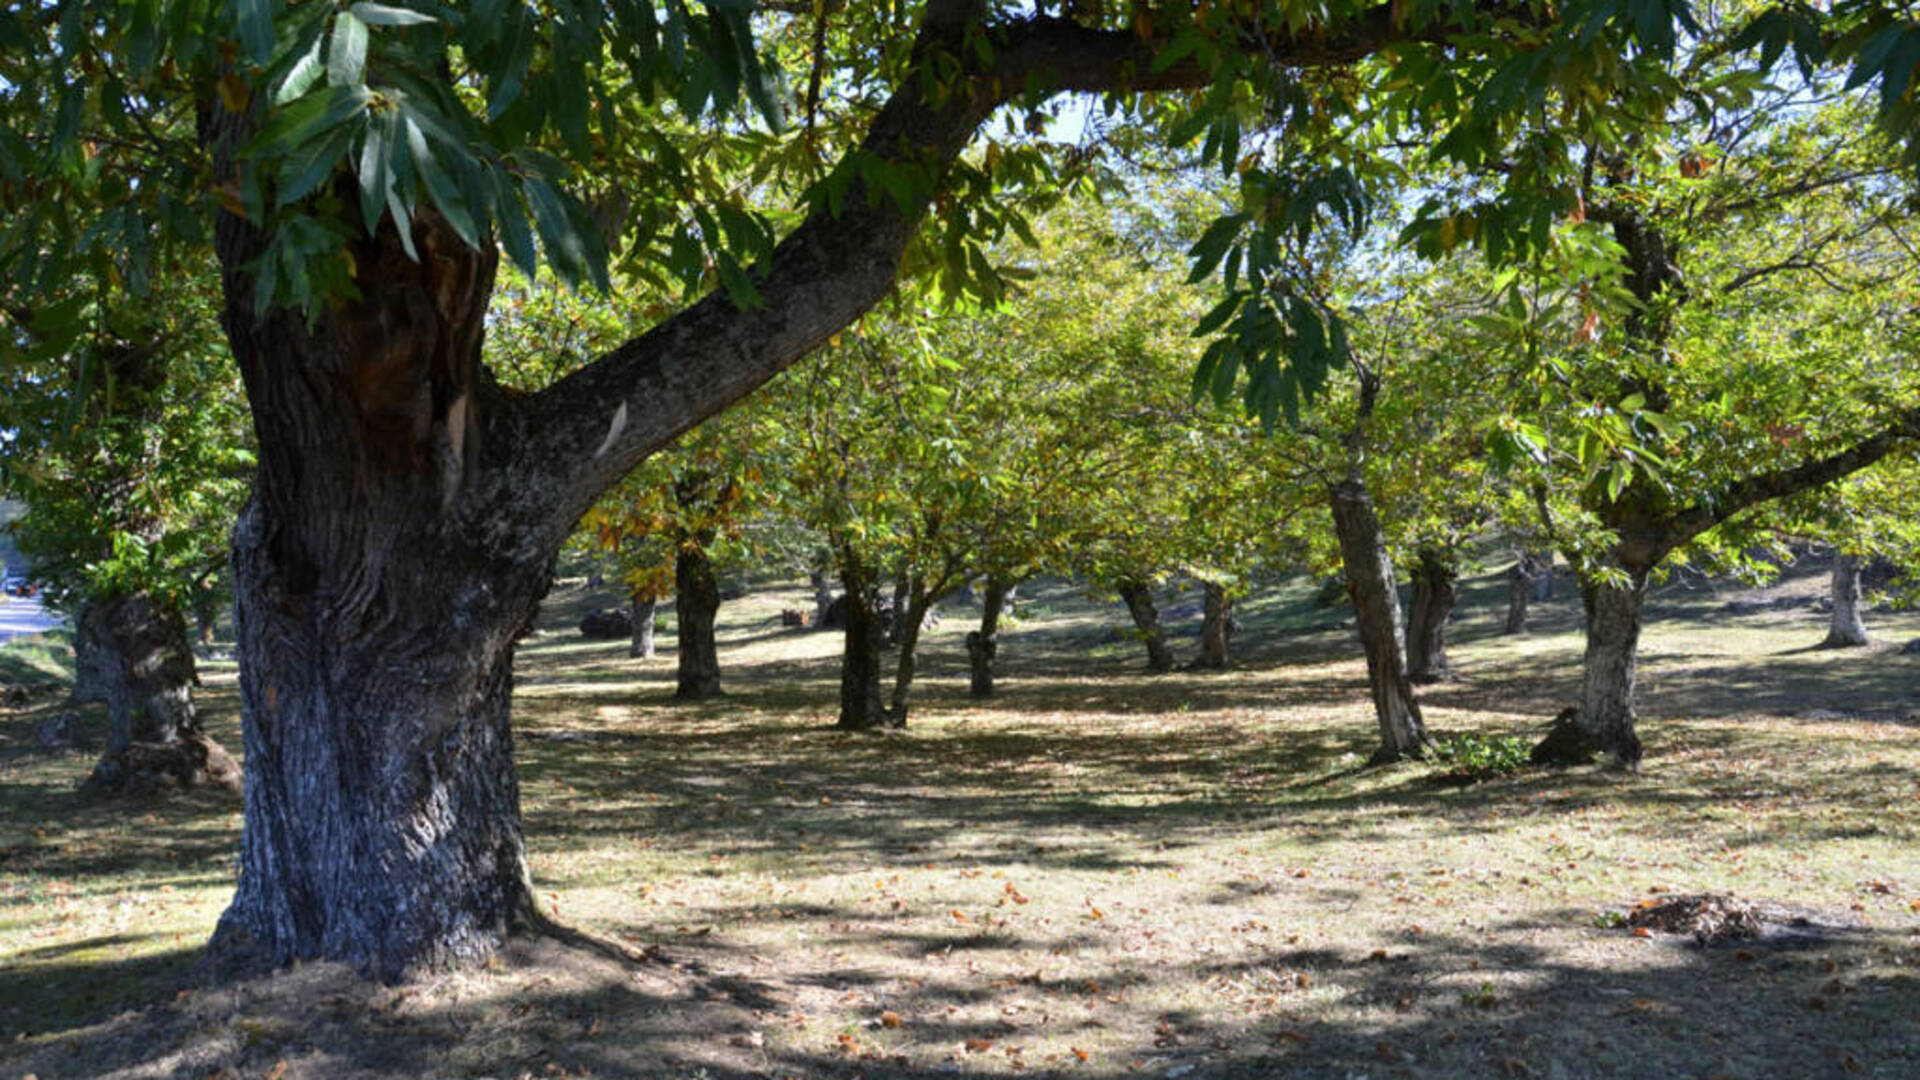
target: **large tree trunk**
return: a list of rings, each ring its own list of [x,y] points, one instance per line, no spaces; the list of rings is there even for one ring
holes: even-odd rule
[[[1383,532],[1364,483],[1352,478],[1330,488],[1332,513],[1341,548],[1349,595],[1354,607],[1368,663],[1369,682],[1382,740],[1371,761],[1378,765],[1408,757],[1423,757],[1432,744],[1408,677],[1403,646],[1403,625],[1392,565],[1386,549]]]
[[[1223,670],[1229,665],[1229,641],[1232,630],[1232,598],[1223,586],[1208,582],[1203,584],[1203,620],[1201,640],[1201,652],[1192,665],[1196,669]]]
[[[1531,553],[1522,552],[1507,572],[1508,586],[1508,606],[1503,631],[1504,635],[1522,635],[1528,632],[1529,603],[1537,584],[1539,568]]]
[[[644,597],[635,596],[630,599],[630,611],[632,626],[632,634],[629,654],[630,658],[653,659],[656,651],[655,636],[658,601],[654,596],[648,595]]]
[[[676,622],[678,646],[678,681],[676,696],[688,700],[699,700],[720,694],[720,680],[715,629],[720,597],[710,558],[700,544],[686,543],[681,545],[676,556]]]
[[[852,553],[844,552],[842,558],[842,576],[845,606],[845,635],[842,661],[841,704],[838,726],[845,729],[863,731],[880,730],[892,725],[883,697],[882,664],[885,632],[878,614],[879,592],[877,581]]]
[[[178,607],[158,602],[144,593],[92,601],[84,605],[76,637],[91,641],[89,662],[96,670],[109,711],[106,749],[85,784],[89,792],[142,795],[171,787],[223,786],[238,792],[241,782],[240,766],[200,728],[192,695],[196,677],[186,621]]]
[[[1836,552],[1831,575],[1831,592],[1832,608],[1829,633],[1823,643],[1825,647],[1855,647],[1869,644],[1869,636],[1863,620],[1861,601],[1861,560],[1858,555]]]
[[[1167,643],[1149,585],[1139,579],[1126,579],[1117,583],[1116,587],[1134,622],[1138,634],[1144,643],[1148,654],[1148,670],[1157,673],[1170,671],[1174,663],[1173,654]]]
[[[497,254],[491,244],[473,250],[424,207],[413,223],[418,260],[408,257],[390,226],[353,246],[358,300],[321,309],[314,321],[286,308],[255,313],[247,267],[260,254],[265,238],[230,216],[219,219],[228,337],[248,390],[261,452],[254,493],[235,527],[233,555],[245,749],[245,813],[237,891],[214,936],[215,954],[279,965],[311,957],[345,961],[381,979],[489,956],[513,927],[537,919],[527,878],[509,715],[514,639],[536,614],[563,531],[553,489],[514,469],[524,440],[551,436],[552,424],[518,422],[478,361]]]
[[[1642,757],[1642,746],[1635,730],[1634,698],[1636,686],[1637,645],[1642,625],[1642,612],[1650,572],[1645,568],[1627,570],[1625,584],[1609,584],[1582,574],[1581,590],[1587,625],[1582,687],[1577,724],[1586,737],[1617,766],[1636,769]]]
[[[1418,553],[1413,575],[1413,592],[1406,632],[1406,647],[1409,679],[1416,684],[1446,681],[1455,677],[1446,650],[1446,630],[1457,601],[1457,570],[1451,558],[1436,549],[1423,546]]]
[[[970,695],[975,698],[986,698],[994,695],[995,661],[997,654],[997,632],[1000,619],[1012,586],[998,579],[989,578],[984,588],[980,627],[968,634],[966,640],[970,664]]]

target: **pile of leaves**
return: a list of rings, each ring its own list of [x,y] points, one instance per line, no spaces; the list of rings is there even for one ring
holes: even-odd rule
[[[1699,945],[1713,945],[1735,940],[1749,940],[1759,936],[1763,929],[1763,914],[1755,905],[1722,894],[1696,894],[1671,897],[1662,901],[1644,900],[1626,915],[1626,925],[1637,929],[1670,934],[1691,934]]]

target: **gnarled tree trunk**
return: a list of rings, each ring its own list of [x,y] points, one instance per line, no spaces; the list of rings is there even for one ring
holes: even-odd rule
[[[298,311],[254,312],[248,269],[266,239],[235,218],[220,218],[219,246],[227,280],[226,330],[248,389],[261,451],[254,493],[235,526],[233,553],[245,742],[245,818],[237,891],[215,934],[215,953],[278,965],[305,958],[340,959],[383,979],[492,954],[511,928],[535,917],[527,876],[508,713],[515,636],[532,618],[549,582],[559,531],[546,491],[513,475],[514,445],[551,428],[486,422],[508,414],[502,397],[478,364],[496,256],[491,244],[472,249],[424,208],[413,226],[419,260],[408,257],[391,226],[353,246],[359,299],[323,310],[311,323]]]
[[[1008,583],[994,578],[989,578],[983,591],[981,621],[978,629],[968,633],[966,640],[970,664],[970,695],[975,698],[986,698],[994,695],[995,661],[997,654],[997,629],[1011,587]]]
[[[1432,744],[1408,677],[1403,644],[1403,625],[1391,561],[1386,550],[1384,536],[1365,484],[1355,478],[1334,485],[1329,492],[1335,527],[1340,542],[1349,595],[1352,600],[1368,662],[1369,683],[1381,735],[1381,745],[1370,760],[1376,765],[1407,757],[1422,758]]]
[[[655,637],[658,600],[651,595],[631,597],[630,602],[630,612],[632,624],[632,634],[629,654],[630,658],[653,659],[656,651]]]
[[[185,618],[179,608],[139,593],[90,601],[82,609],[76,637],[90,642],[88,664],[94,668],[108,707],[108,730],[105,751],[84,785],[88,790],[103,793],[145,795],[168,787],[220,786],[239,791],[242,776],[238,763],[200,728],[194,703],[195,666]]]
[[[1822,645],[1829,648],[1865,646],[1870,642],[1862,611],[1861,560],[1859,556],[1836,551],[1830,581],[1832,607],[1829,631]]]
[[[1146,648],[1148,656],[1148,670],[1157,673],[1170,671],[1174,664],[1173,654],[1167,643],[1150,586],[1140,579],[1124,579],[1116,583],[1116,589],[1129,610],[1139,636]]]
[[[684,542],[675,557],[678,684],[675,696],[689,700],[699,700],[720,694],[720,677],[715,629],[720,596],[711,561],[702,545]]]
[[[1206,581],[1203,585],[1203,617],[1200,653],[1192,665],[1196,669],[1223,670],[1229,665],[1229,641],[1232,631],[1232,597],[1223,586]]]
[[[1449,556],[1435,548],[1422,546],[1418,552],[1413,575],[1413,591],[1406,631],[1406,646],[1409,679],[1417,684],[1451,680],[1454,676],[1446,650],[1446,630],[1457,601],[1457,569]]]

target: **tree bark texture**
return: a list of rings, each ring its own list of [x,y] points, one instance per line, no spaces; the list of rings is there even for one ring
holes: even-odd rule
[[[630,658],[653,659],[656,652],[655,637],[658,600],[650,595],[645,597],[636,596],[630,599],[630,611],[632,623],[632,634],[629,654]]]
[[[88,652],[108,708],[108,727],[105,751],[84,785],[89,791],[113,794],[146,795],[170,787],[218,786],[238,791],[242,782],[239,764],[200,728],[192,693],[196,675],[186,619],[178,608],[141,593],[90,601],[82,609],[76,636],[91,642]]]
[[[988,698],[994,695],[995,663],[998,647],[997,632],[1000,619],[1011,589],[1009,583],[989,577],[983,591],[980,627],[967,635],[966,642],[970,664],[970,695],[975,698]]]
[[[881,730],[893,726],[883,698],[882,679],[882,658],[885,634],[878,612],[879,590],[877,579],[849,551],[842,556],[842,576],[846,614],[842,663],[841,706],[838,727],[859,731]]]
[[[1457,602],[1457,570],[1452,558],[1438,549],[1423,546],[1417,553],[1413,577],[1413,591],[1406,631],[1406,646],[1409,679],[1417,684],[1451,680],[1454,676],[1446,649],[1446,631]]]
[[[1157,673],[1171,671],[1174,665],[1173,653],[1167,643],[1150,587],[1146,582],[1136,579],[1127,579],[1119,582],[1116,587],[1132,618],[1139,636],[1144,643],[1148,654],[1148,670]]]
[[[1331,488],[1330,497],[1335,526],[1341,548],[1349,596],[1353,604],[1367,658],[1370,688],[1381,735],[1381,744],[1371,761],[1380,764],[1408,757],[1422,758],[1432,744],[1409,680],[1403,647],[1404,631],[1392,564],[1386,549],[1383,532],[1364,483],[1351,478]]]
[[[1208,582],[1203,584],[1203,617],[1200,653],[1192,666],[1199,669],[1223,670],[1229,666],[1229,641],[1232,630],[1232,597],[1223,586]]]
[[[1871,642],[1864,622],[1861,601],[1861,560],[1858,555],[1836,552],[1832,569],[1830,583],[1832,607],[1829,632],[1823,643],[1826,648],[1865,646]]]
[[[1615,766],[1637,769],[1644,751],[1637,735],[1635,705],[1637,650],[1649,573],[1647,569],[1628,570],[1625,584],[1610,584],[1583,575],[1581,590],[1587,624],[1582,687],[1577,724]]]
[[[699,700],[718,695],[721,691],[715,632],[720,597],[712,563],[704,548],[697,543],[683,543],[677,552],[675,566],[678,681],[676,696],[686,700]]]

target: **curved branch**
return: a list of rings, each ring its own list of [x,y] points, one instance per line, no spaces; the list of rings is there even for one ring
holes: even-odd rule
[[[502,494],[518,501],[512,516],[547,533],[542,541],[555,543],[601,492],[679,434],[740,399],[862,315],[894,285],[901,256],[925,212],[929,191],[905,207],[854,180],[837,215],[820,206],[753,271],[762,303],[744,311],[719,291],[539,393],[505,405],[502,424],[516,450]],[[929,101],[921,80],[910,76],[878,113],[862,145],[839,165],[844,170],[859,158],[926,168],[936,176],[956,159],[993,111],[1031,88],[1051,92],[1155,91],[1204,85],[1212,73],[1187,61],[1155,72],[1152,59],[1166,43],[1127,31],[1090,29],[1060,18],[1037,15],[972,32],[979,7],[971,0],[931,3],[915,44],[913,72],[938,55],[967,65],[948,96]],[[1397,22],[1390,2],[1370,9],[1338,31],[1317,30],[1259,43],[1260,48],[1301,67],[1344,65],[1398,41],[1425,39],[1438,32]],[[988,33],[990,51],[964,47],[969,32]]]

